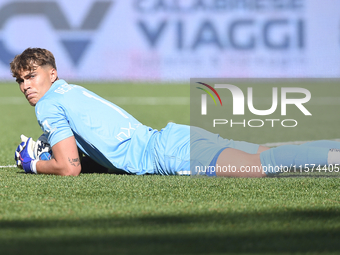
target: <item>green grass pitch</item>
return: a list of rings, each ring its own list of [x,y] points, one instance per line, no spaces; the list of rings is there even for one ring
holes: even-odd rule
[[[249,179],[221,178],[196,178],[176,176],[137,176],[102,174],[82,174],[76,177],[28,175],[15,167],[0,168],[0,254],[320,254],[338,254],[340,250],[340,180],[336,174],[284,174],[277,178]],[[189,86],[184,84],[80,84],[104,97],[115,101],[144,124],[160,129],[170,121],[185,124],[190,124]],[[269,129],[262,136],[250,129],[228,129],[231,138],[260,143],[340,138],[338,114],[340,108],[338,83],[333,83],[326,85],[321,82],[308,85],[312,94],[312,101],[308,106],[315,119],[302,118],[298,113],[286,117],[299,119],[301,128],[295,131],[282,129],[276,135]],[[14,165],[14,152],[22,133],[36,138],[42,133],[34,115],[34,108],[27,104],[16,84],[0,84],[0,166]],[[169,97],[177,99],[176,104],[165,103]],[[156,97],[155,105],[151,104]]]

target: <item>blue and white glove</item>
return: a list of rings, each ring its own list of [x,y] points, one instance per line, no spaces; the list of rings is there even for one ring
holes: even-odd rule
[[[22,135],[21,136],[21,141],[22,141],[18,147],[17,148],[15,153],[15,157],[16,163],[18,167],[24,169],[26,173],[37,173],[36,167],[36,163],[40,160],[39,159],[35,159],[34,153],[33,153],[36,142],[31,138],[27,138],[26,136]]]
[[[26,145],[28,139],[25,135],[21,135],[20,137],[21,141],[20,145],[17,148],[15,152],[15,159],[17,167],[23,169],[22,167],[22,163],[20,159],[20,154]]]
[[[20,158],[20,153],[23,149],[24,147],[22,146],[25,146],[25,142],[21,142],[17,148],[15,152],[15,156],[14,158],[16,162],[17,167],[22,169],[22,164]]]

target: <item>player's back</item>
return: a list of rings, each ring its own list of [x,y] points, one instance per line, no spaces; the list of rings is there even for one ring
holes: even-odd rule
[[[118,106],[104,99],[92,92],[80,86],[69,84],[62,80],[58,80],[37,104],[39,114],[43,116],[40,122],[51,121],[49,124],[60,130],[62,137],[65,124],[64,117],[76,139],[78,147],[86,154],[101,164],[109,168],[116,167],[131,173],[143,174],[151,170],[152,166],[148,157],[145,152],[149,141],[153,134],[157,131],[143,125],[131,115]],[[67,133],[66,129],[63,133]],[[38,121],[39,117],[37,113]],[[53,140],[51,145],[53,146]]]

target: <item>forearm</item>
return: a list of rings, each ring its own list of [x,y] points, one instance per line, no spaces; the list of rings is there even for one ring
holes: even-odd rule
[[[71,176],[75,176],[79,175],[81,171],[81,167],[79,158],[76,158],[72,159],[68,158],[68,162],[64,161],[58,161],[54,158],[50,160],[42,160],[38,161],[36,165],[36,169],[38,174],[50,174],[54,175]]]

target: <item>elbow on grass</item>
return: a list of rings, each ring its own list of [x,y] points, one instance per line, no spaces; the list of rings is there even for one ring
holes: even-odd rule
[[[79,167],[70,167],[61,169],[60,174],[62,176],[78,176],[80,174],[81,170],[81,166],[77,166]]]

